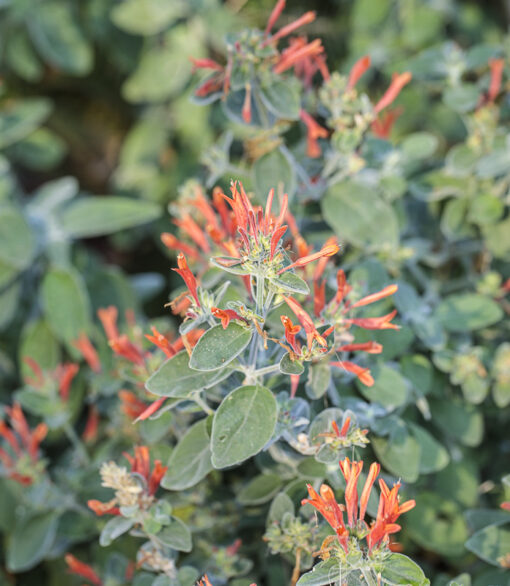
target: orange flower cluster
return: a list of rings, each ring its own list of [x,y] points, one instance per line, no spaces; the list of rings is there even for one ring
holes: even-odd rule
[[[376,519],[369,526],[365,521],[365,516],[370,495],[374,484],[380,471],[380,466],[377,462],[371,465],[359,499],[358,498],[358,480],[363,467],[363,461],[351,461],[346,457],[340,464],[341,471],[346,481],[345,498],[345,505],[337,503],[333,490],[327,484],[322,484],[318,494],[311,485],[307,485],[309,498],[302,500],[302,504],[310,504],[321,513],[336,533],[338,541],[345,553],[349,553],[349,540],[352,536],[358,539],[366,538],[369,555],[374,549],[389,546],[389,535],[398,532],[401,528],[396,522],[400,515],[412,509],[415,505],[415,500],[409,500],[400,505],[398,493],[401,483],[396,484],[390,490],[383,479],[379,479],[379,485],[381,490],[377,515]],[[344,520],[344,511],[347,516],[347,521]]]
[[[30,485],[35,481],[38,471],[42,468],[42,463],[39,459],[39,446],[46,436],[48,429],[45,423],[40,423],[31,431],[21,408],[17,402],[11,407],[4,408],[10,420],[10,428],[4,421],[0,419],[0,435],[6,442],[6,449],[0,447],[0,460],[7,472],[8,477],[23,485]]]
[[[145,446],[136,446],[134,457],[124,452],[123,456],[127,459],[131,466],[131,474],[135,474],[141,477],[145,480],[145,486],[142,495],[150,497],[154,496],[168,468],[167,466],[163,466],[161,460],[155,460],[153,469],[151,471],[149,447]],[[96,500],[89,500],[87,504],[91,510],[93,510],[99,517],[106,514],[115,515],[121,515],[120,510],[115,499],[106,503]]]

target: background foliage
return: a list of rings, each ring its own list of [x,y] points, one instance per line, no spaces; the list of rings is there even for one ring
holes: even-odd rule
[[[111,353],[96,317],[98,308],[117,306],[121,329],[140,342],[153,324],[166,333],[177,332],[179,321],[163,306],[183,285],[169,269],[176,259],[160,241],[160,233],[170,231],[193,177],[209,189],[237,177],[262,203],[270,187],[282,180],[303,236],[317,248],[333,234],[343,246],[339,262],[361,296],[397,281],[398,332],[381,331],[368,338],[384,344],[383,354],[366,359],[376,383],[369,388],[347,376],[308,366],[297,395],[310,403],[310,422],[326,408],[351,409],[370,434],[370,452],[391,477],[403,479],[406,493],[418,506],[405,517],[399,540],[434,584],[507,584],[501,560],[508,552],[508,513],[497,508],[508,496],[508,428],[510,402],[507,281],[510,276],[508,39],[503,35],[508,18],[503,3],[361,0],[317,3],[318,18],[305,29],[310,38],[322,37],[330,70],[347,74],[359,56],[370,54],[373,66],[358,84],[377,102],[394,72],[410,71],[414,78],[397,99],[401,111],[388,140],[337,130],[318,159],[306,157],[306,127],[298,120],[300,103],[336,131],[316,93],[299,90],[295,104],[287,94],[283,111],[272,116],[291,121],[265,133],[256,124],[243,125],[240,104],[198,99],[194,93],[202,74],[193,74],[189,56],[226,59],[225,35],[247,27],[264,27],[273,3],[246,2],[125,0],[44,1],[6,0],[0,3],[2,85],[0,91],[0,398],[5,407],[19,401],[33,426],[44,420],[49,429],[39,470],[30,460],[23,465],[39,480],[22,490],[13,478],[1,477],[0,526],[4,543],[1,580],[16,584],[62,584],[66,551],[92,563],[113,583],[124,583],[127,561],[135,559],[137,544],[126,535],[105,549],[97,541],[105,522],[86,509],[86,500],[112,496],[100,486],[99,465],[142,443],[171,468],[162,487],[171,490],[172,516],[193,532],[193,551],[189,553],[186,528],[176,549],[180,565],[198,570],[179,578],[186,585],[208,570],[218,584],[287,583],[293,561],[270,553],[262,538],[270,505],[274,515],[276,496],[284,493],[298,505],[309,479],[327,478],[338,490],[342,482],[313,457],[295,459],[285,441],[230,471],[208,455],[210,431],[196,406],[166,411],[160,418],[132,426],[117,391],[138,388],[130,373]],[[103,368],[100,374],[82,366],[66,402],[52,382],[35,392],[26,379],[34,374],[24,358],[32,358],[48,374],[64,362],[82,360],[73,342],[85,331],[98,350]],[[489,59],[504,58],[503,87],[495,103],[481,104],[490,84]],[[187,462],[185,441],[204,458],[195,477],[185,478]],[[100,419],[98,435],[87,442],[80,439],[96,407]],[[282,21],[289,22],[311,6],[291,3]],[[289,392],[289,384],[279,380],[272,389]],[[154,358],[145,379],[160,365]],[[227,550],[240,537],[241,549]]]

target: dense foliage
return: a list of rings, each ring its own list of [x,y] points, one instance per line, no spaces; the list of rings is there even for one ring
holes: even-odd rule
[[[214,0],[0,1],[2,83],[0,93],[0,530],[4,546],[0,559],[0,583],[190,586],[202,578],[202,584],[321,586],[329,584],[506,585],[510,563],[510,489],[508,436],[510,393],[510,242],[509,43],[498,26],[498,5],[482,11],[475,4],[371,0],[318,4],[317,13],[278,3],[219,4]]]

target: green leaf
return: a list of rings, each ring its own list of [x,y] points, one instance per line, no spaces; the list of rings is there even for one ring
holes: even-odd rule
[[[49,115],[52,109],[51,102],[44,98],[31,98],[22,100],[10,100],[2,104],[2,110],[0,113],[0,148],[4,148],[9,145],[26,137],[36,130]]]
[[[403,153],[408,159],[421,159],[430,157],[436,150],[439,142],[436,136],[427,132],[416,132],[405,138],[401,146]]]
[[[419,472],[423,474],[427,474],[441,470],[447,466],[450,460],[448,452],[430,433],[423,428],[417,425],[411,423],[410,426],[412,432],[420,447],[420,457]]]
[[[82,332],[89,331],[89,317],[90,311],[88,295],[80,275],[73,270],[52,269],[46,273],[41,289],[41,296],[44,312],[48,323],[57,337],[63,341],[70,342],[77,339]]]
[[[58,403],[53,399],[41,392],[28,389],[23,389],[15,394],[16,399],[26,411],[38,416],[45,417],[55,415],[58,408]]]
[[[283,192],[288,194],[290,199],[293,196],[296,189],[296,179],[294,170],[287,158],[279,149],[275,149],[256,160],[253,166],[254,181],[258,197],[264,202],[271,188],[274,188],[276,193],[280,188]]]
[[[15,316],[21,294],[22,282],[15,282],[6,289],[4,289],[0,294],[0,330],[7,328]]]
[[[134,227],[157,219],[161,214],[160,207],[152,202],[117,196],[108,196],[106,197],[86,197],[71,203],[60,214],[60,222],[63,229],[70,238],[82,238],[93,237],[111,234],[121,230]]]
[[[28,375],[33,376],[32,370],[25,362],[24,358],[31,358],[36,361],[43,370],[53,370],[57,365],[60,359],[60,350],[58,341],[45,320],[37,320],[26,325],[22,333],[21,342],[19,350],[19,361],[21,365],[21,374],[24,376]]]
[[[301,375],[304,371],[304,367],[301,361],[295,360],[291,360],[289,353],[285,353],[280,362],[279,366],[281,374],[292,375]]]
[[[344,580],[348,577],[345,572],[341,572],[341,568],[339,562],[333,556],[326,561],[322,561],[315,565],[312,570],[302,575],[298,581],[296,586],[327,586],[340,580],[340,579]]]
[[[331,379],[331,368],[328,361],[319,361],[319,362],[311,364],[308,372],[308,376],[305,387],[305,391],[308,397],[313,400],[322,397],[327,392]]]
[[[468,530],[459,507],[455,502],[441,498],[434,492],[417,494],[415,507],[405,515],[406,528],[412,539],[427,550],[437,552],[444,556],[459,556],[465,552],[464,544],[468,536]]]
[[[150,392],[159,396],[163,396],[181,398],[188,398],[193,391],[200,391],[214,386],[229,376],[233,372],[229,369],[225,369],[213,374],[200,372],[191,369],[188,364],[190,360],[186,351],[182,351],[166,361],[161,365],[157,371],[152,374],[145,384],[146,389]]]
[[[176,517],[172,517],[172,521],[170,525],[165,527],[157,533],[157,538],[169,547],[178,551],[189,552],[192,550],[192,542],[191,533],[187,525],[182,521]]]
[[[129,33],[143,35],[152,35],[163,31],[185,13],[185,5],[178,0],[173,0],[170,3],[165,0],[127,0],[115,6],[111,13],[112,20],[117,27]]]
[[[401,478],[406,482],[414,482],[418,479],[421,453],[420,445],[416,439],[404,429],[399,429],[388,438],[384,438],[372,437],[372,445],[379,461],[394,475]]]
[[[255,385],[236,388],[223,401],[214,416],[211,441],[212,453],[212,463],[215,468],[224,468],[238,464],[261,451],[264,446],[271,438],[276,425],[278,409],[276,400],[271,391],[262,386]]]
[[[170,29],[160,42],[148,46],[138,61],[136,68],[124,84],[122,88],[122,94],[128,101],[136,103],[145,102],[162,102],[170,97],[181,93],[191,77],[192,68],[188,57],[190,54],[197,55],[203,50],[196,37],[190,34],[189,28],[180,25]],[[166,5],[175,4],[171,2]]]
[[[416,563],[406,556],[398,553],[393,553],[388,557],[384,559],[384,568],[381,574],[383,581],[387,580],[390,584],[410,586],[425,586],[431,583],[425,576],[422,570]]]
[[[169,490],[184,490],[193,486],[203,479],[213,468],[211,461],[210,439],[207,430],[206,418],[191,426],[182,438],[172,452],[168,461],[168,469],[161,483],[163,487]]]
[[[283,516],[287,514],[294,515],[295,512],[293,500],[284,492],[280,492],[273,500],[269,509],[267,520],[268,525],[274,521],[281,522]]]
[[[297,275],[289,270],[277,277],[268,280],[278,288],[288,292],[294,293],[309,294],[310,292],[309,288],[307,283]]]
[[[108,521],[102,530],[99,539],[100,545],[104,547],[108,546],[119,537],[131,529],[135,522],[133,519],[125,518],[121,516],[116,516]]]
[[[324,219],[335,231],[342,240],[363,248],[377,248],[381,247],[395,249],[399,241],[399,230],[397,218],[391,206],[382,200],[373,189],[360,184],[348,181],[331,186],[322,200],[322,210]]]
[[[430,402],[430,406],[432,415],[432,421],[441,427],[446,434],[457,439],[466,446],[475,447],[479,445],[483,438],[484,432],[484,421],[481,413],[473,405],[467,404],[459,400],[455,399],[453,400],[435,400]]]
[[[14,208],[8,207],[0,207],[0,260],[1,260],[21,271],[30,265],[35,252],[35,240],[29,225],[22,214]]]
[[[235,359],[249,344],[253,334],[253,330],[235,323],[230,323],[226,329],[220,324],[213,327],[203,334],[194,348],[189,363],[190,368],[201,371],[211,371],[219,369],[227,365]]]
[[[92,69],[93,61],[92,48],[75,21],[71,4],[62,3],[55,0],[50,0],[36,5],[27,21],[29,34],[33,43],[47,63],[65,72],[76,75],[86,75]]]
[[[501,308],[495,301],[488,297],[481,294],[469,293],[461,294],[451,295],[443,300],[436,309],[436,315],[439,320],[446,329],[453,332],[467,332],[483,328],[491,325],[499,321],[503,316],[503,312]]]
[[[470,528],[474,533],[488,526],[502,525],[508,523],[510,519],[508,512],[500,509],[473,509],[465,512],[465,518]]]
[[[510,163],[510,154],[507,148],[499,150],[493,150],[487,155],[481,158],[478,162],[475,169],[478,176],[485,179],[488,178],[494,178],[501,175],[506,175],[509,173]]]
[[[370,388],[364,385],[357,379],[356,385],[361,393],[368,401],[381,403],[387,410],[393,410],[406,402],[408,394],[406,381],[396,370],[385,365],[377,366],[373,371],[374,383]]]
[[[244,505],[258,505],[263,504],[271,500],[276,493],[280,490],[282,483],[280,476],[273,474],[260,474],[254,478],[240,490],[237,496],[237,500]]]
[[[59,516],[56,512],[48,512],[35,515],[23,521],[14,527],[7,544],[6,555],[6,563],[7,567],[10,572],[21,572],[29,570],[38,564],[49,552],[53,545],[56,535]]]
[[[483,228],[483,234],[485,239],[485,243],[489,251],[497,258],[509,260],[510,258],[510,216],[504,220],[494,225],[495,224]]]
[[[277,79],[271,79],[271,84],[260,88],[260,95],[264,104],[276,117],[289,120],[295,120],[299,119],[299,114],[301,105],[300,102],[299,89],[296,84],[289,83],[289,79],[284,81]]]
[[[474,109],[479,101],[480,95],[480,91],[476,85],[472,84],[463,84],[458,86],[447,88],[443,95],[443,99],[446,105],[455,111],[460,113],[464,113]]]

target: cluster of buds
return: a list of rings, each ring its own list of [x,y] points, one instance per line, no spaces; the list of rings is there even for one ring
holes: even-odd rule
[[[334,130],[333,141],[339,150],[345,150],[352,151],[358,145],[366,131],[371,128],[374,133],[381,138],[387,138],[395,121],[401,113],[399,109],[388,110],[389,106],[394,102],[405,85],[411,81],[411,74],[407,72],[394,75],[389,87],[380,99],[373,105],[367,95],[356,90],[356,85],[359,80],[370,67],[371,61],[369,56],[362,56],[353,66],[348,76],[344,77],[336,73],[332,75],[330,80],[324,84],[320,91],[320,100],[329,113],[327,120],[328,126]]]
[[[380,317],[352,317],[353,311],[394,294],[398,287],[392,284],[378,292],[356,300],[342,270],[337,272],[337,290],[330,301],[326,304],[326,281],[322,277],[328,261],[339,249],[336,239],[331,237],[317,253],[307,244],[299,232],[295,219],[288,210],[286,194],[282,196],[279,215],[273,215],[274,190],[270,191],[264,208],[253,204],[241,184],[233,181],[230,198],[219,188],[215,188],[211,204],[198,186],[194,185],[193,194],[180,203],[181,219],[174,221],[191,242],[184,241],[169,233],[162,234],[162,239],[168,248],[179,251],[177,272],[186,284],[187,292],[179,296],[172,305],[183,311],[186,319],[180,331],[187,331],[204,322],[212,323],[218,318],[225,329],[232,320],[247,328],[254,327],[266,341],[269,336],[262,328],[267,311],[284,300],[297,318],[297,324],[287,315],[281,316],[285,341],[270,338],[286,349],[292,362],[315,361],[332,352],[366,352],[370,354],[381,353],[382,346],[374,342],[352,343],[353,338],[346,332],[352,325],[370,330],[399,328],[391,321],[396,311]],[[184,250],[197,265],[200,272],[205,273],[207,264],[204,258],[219,252],[220,256],[212,256],[211,261],[214,266],[242,278],[254,306],[248,307],[239,302],[229,302],[224,308],[217,305],[225,289],[221,287],[221,293],[214,296],[199,286],[199,282],[188,265]],[[313,318],[290,293],[294,292],[308,293],[309,289],[305,281],[298,277],[297,272],[307,273],[308,264],[316,263],[313,273]],[[347,360],[334,360],[331,365],[355,374],[366,385],[374,384],[369,370]],[[288,248],[289,240],[298,255],[291,257]],[[306,344],[300,341],[300,331],[305,334]],[[330,343],[326,340],[332,334]]]
[[[131,368],[129,372],[131,380],[139,387],[143,389],[144,396],[148,394],[144,388],[144,383],[148,373],[159,366],[161,359],[143,348],[142,344],[143,338],[132,340],[128,334],[120,333],[117,325],[118,311],[115,306],[98,309],[98,316],[102,324],[110,346],[116,355],[127,361]],[[169,338],[158,331],[156,327],[151,327],[152,334],[146,334],[145,338],[164,353],[165,358],[171,358],[184,349],[190,354],[194,346],[204,331],[197,329],[188,334],[184,334],[172,342]],[[118,394],[121,404],[121,410],[130,420],[139,421],[147,419],[160,409],[165,401],[165,397],[158,398],[148,405],[139,398],[137,394],[123,388]],[[79,346],[86,361],[90,353],[84,341]],[[130,311],[126,315],[128,323],[134,325],[134,319]],[[88,345],[93,351],[93,347],[88,341]]]
[[[102,480],[102,486],[115,490],[115,495],[113,499],[105,503],[97,500],[88,500],[88,506],[98,515],[121,515],[132,507],[144,513],[154,501],[154,496],[167,469],[159,460],[155,460],[152,472],[150,466],[150,456],[148,446],[136,446],[134,458],[128,454],[124,454],[131,466],[129,472],[125,467],[119,466],[113,462],[104,463],[101,467],[100,472]]]
[[[335,452],[340,451],[355,446],[363,448],[370,442],[367,437],[368,431],[367,429],[362,429],[356,425],[352,425],[352,420],[350,415],[346,415],[341,428],[339,428],[335,420],[331,422],[332,431],[328,432],[320,433],[318,437],[324,438],[321,447],[325,445]]]
[[[364,520],[371,491],[380,471],[380,466],[377,462],[371,465],[358,503],[358,482],[363,466],[363,461],[351,461],[347,457],[339,464],[346,482],[345,497],[345,504],[339,504],[332,489],[323,483],[318,494],[311,485],[307,485],[309,498],[303,499],[302,504],[310,504],[321,513],[335,532],[335,536],[327,537],[321,548],[320,554],[323,559],[334,556],[342,563],[348,563],[351,568],[366,567],[369,563],[375,569],[389,552],[389,536],[399,531],[401,527],[396,522],[400,515],[412,509],[415,505],[415,500],[410,500],[400,504],[398,494],[400,483],[395,484],[391,490],[383,480],[379,478],[380,496],[376,519],[370,525]],[[367,545],[361,544],[364,539]],[[346,512],[347,520],[343,519]]]
[[[5,441],[5,447],[0,449],[0,459],[7,477],[12,479],[21,484],[27,486],[37,481],[44,471],[45,463],[39,456],[39,446],[46,436],[48,429],[45,423],[40,423],[32,431],[27,422],[20,405],[16,403],[11,407],[4,407],[5,411],[9,417],[10,427],[4,421],[0,419],[0,435]]]
[[[270,15],[264,31],[252,29],[244,31],[227,39],[228,56],[226,66],[211,59],[192,59],[194,68],[207,70],[211,72],[195,91],[195,96],[210,101],[220,98],[226,99],[230,92],[244,92],[242,118],[248,125],[253,119],[253,104],[261,103],[259,99],[254,102],[253,95],[259,86],[268,87],[284,73],[293,68],[296,77],[302,80],[305,87],[310,87],[314,75],[319,71],[324,79],[329,79],[329,73],[326,63],[323,47],[320,38],[309,42],[305,36],[291,37],[288,46],[281,51],[278,47],[279,41],[290,36],[301,27],[314,21],[316,17],[315,12],[310,11],[273,33],[272,31],[285,7],[285,0],[278,0]]]
[[[71,386],[74,379],[79,370],[79,366],[74,363],[67,363],[59,364],[56,369],[50,372],[44,372],[36,361],[30,357],[25,357],[24,361],[32,370],[33,376],[25,376],[25,383],[31,387],[42,393],[46,393],[50,394],[56,391],[60,399],[63,403],[67,403],[69,399]]]

